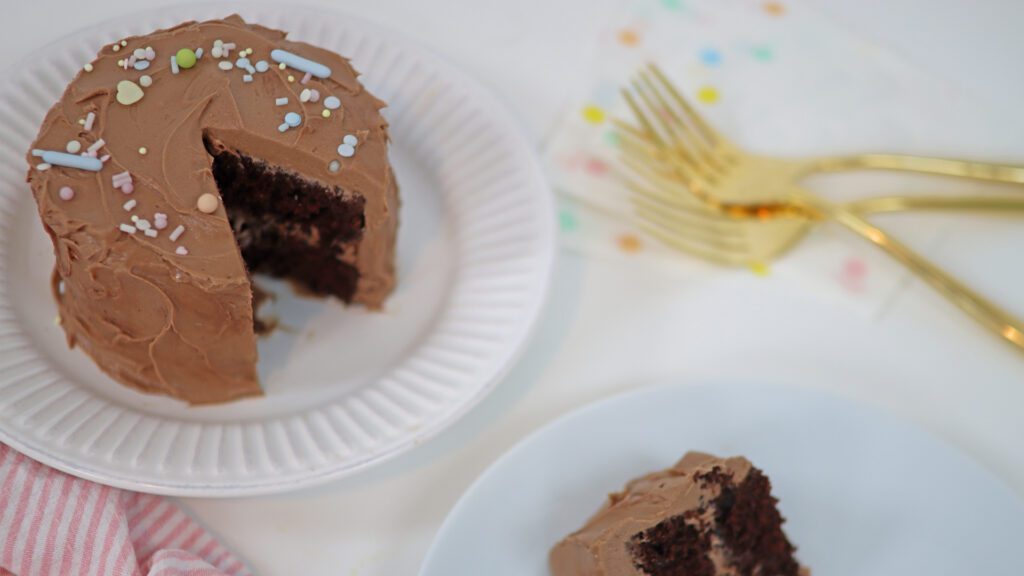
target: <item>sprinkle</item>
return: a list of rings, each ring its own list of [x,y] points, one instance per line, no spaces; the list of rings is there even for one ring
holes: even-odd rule
[[[136,71],[140,71],[145,70],[150,67],[150,62],[146,60],[142,60],[134,63],[133,67]]]
[[[188,69],[192,68],[196,63],[197,59],[194,51],[188,48],[183,48],[178,50],[175,56],[179,67],[181,68]]]
[[[300,126],[302,122],[302,118],[300,114],[294,112],[290,112],[285,115],[284,119],[286,124],[291,127],[296,127]]]
[[[45,171],[49,170],[52,166],[51,164],[47,163],[43,162],[45,163],[40,163],[35,166],[36,170],[41,171]]]
[[[352,145],[343,143],[337,149],[337,151],[340,156],[348,158],[353,156],[355,152],[355,149]]]
[[[143,98],[144,94],[143,90],[136,84],[129,80],[123,80],[117,83],[117,94],[116,99],[121,105],[129,106],[139,101]]]
[[[69,140],[66,145],[66,150],[68,153],[75,154],[79,153],[81,149],[81,143],[76,140]]]
[[[120,45],[116,44],[114,45],[113,45],[112,49],[114,52],[118,52],[120,49]]]
[[[122,47],[126,47],[127,45],[127,41],[125,40],[121,40],[120,42],[120,46]]]
[[[293,83],[295,82],[295,78],[293,75],[289,75],[288,74],[287,79],[289,83]]]
[[[143,87],[151,87],[153,80],[149,75],[144,75],[139,78],[139,84]]]
[[[151,225],[149,221],[145,219],[138,219],[135,224],[138,229],[144,231],[150,229]]]
[[[312,102],[318,102],[320,99],[320,94],[318,90],[316,89],[311,89],[310,100]]]
[[[179,225],[170,233],[169,238],[172,242],[177,241],[180,236],[185,232],[185,228],[183,225]]]
[[[140,47],[141,48],[136,48],[133,52],[133,56],[137,59],[145,59],[146,57],[146,51],[145,49]]]
[[[336,160],[332,160],[329,165],[328,169],[331,173],[335,173],[339,171],[340,169],[340,162]]]
[[[249,74],[245,74],[244,76],[243,74],[243,82],[248,83],[252,82],[253,80],[253,76]]]
[[[133,234],[138,230],[133,226],[128,224],[122,223],[119,227],[120,230],[126,233]]]
[[[210,214],[216,211],[219,204],[217,196],[209,193],[204,193],[197,199],[197,206],[198,210],[206,214]]]
[[[312,75],[310,72],[306,72],[302,79],[301,79],[300,83],[304,85],[308,84],[308,83],[311,79]]]
[[[79,125],[80,125],[84,126],[85,122],[85,120],[84,118],[80,118],[78,121]]]
[[[328,109],[332,110],[337,109],[341,106],[341,102],[337,97],[333,96],[329,96],[324,99],[324,106]]]
[[[125,68],[126,66],[126,61],[123,59],[119,59],[117,62],[117,66],[121,68]]]
[[[154,227],[159,230],[165,229],[168,224],[166,215],[161,213],[156,213],[154,216]]]
[[[171,55],[170,62],[171,70],[173,74],[178,74],[180,70],[176,55]]]
[[[220,45],[216,45],[212,48],[211,53],[211,55],[215,58],[221,58],[223,55],[223,50]]]
[[[123,194],[130,194],[134,192],[134,186],[133,184],[129,182],[120,187]]]
[[[183,246],[179,246],[175,249],[176,254],[184,256],[184,255],[188,255],[188,250]]]
[[[276,49],[271,52],[271,58],[275,61],[320,78],[328,78],[331,74],[330,68],[319,63],[299,56],[281,49]]]
[[[43,158],[42,164],[36,166],[37,170],[47,170],[53,165],[92,171],[98,171],[102,169],[102,162],[94,158],[55,151],[41,150],[33,150],[32,155]]]
[[[138,222],[139,218],[140,219],[138,215],[134,215],[133,213],[130,218],[133,223]]]
[[[94,153],[103,147],[106,143],[104,139],[100,138],[95,142],[87,148],[87,152]]]
[[[145,50],[145,57],[146,59],[151,61],[155,59],[156,55],[155,51],[151,46],[147,46]]]
[[[252,55],[254,51],[251,47],[247,47],[243,52],[244,52],[248,55]]]
[[[198,47],[195,51],[195,56],[197,60],[201,59],[204,53],[204,51],[202,47]]]
[[[256,63],[255,68],[258,72],[263,73],[269,71],[269,64],[265,60],[261,60]]]
[[[307,88],[302,90],[300,94],[300,102],[304,103],[310,101],[312,94],[311,90]]]
[[[96,116],[94,112],[89,112],[87,115],[83,126],[85,130],[90,131],[93,127]]]
[[[112,185],[116,186],[126,181],[132,181],[129,171],[125,171],[112,175]]]
[[[287,123],[283,123],[279,125],[278,130],[283,133],[287,131],[289,127]]]
[[[167,221],[167,216],[165,213],[161,213],[157,212],[158,213],[154,213],[154,220],[158,221],[161,220]]]
[[[222,44],[222,48],[226,50],[232,50],[236,48],[236,44],[232,42],[233,43],[224,43]]]
[[[61,199],[65,201],[69,201],[73,199],[75,194],[73,189],[68,186],[62,186],[59,191],[58,194]]]
[[[144,232],[147,237],[155,238],[159,235],[158,234],[157,230],[150,228],[149,229],[145,229]]]
[[[135,199],[131,199],[127,201],[122,206],[125,211],[132,211],[137,204],[137,202]]]
[[[129,67],[133,67],[137,60],[137,59],[134,55],[132,56],[131,56],[127,59],[123,61],[123,66],[126,71]]]
[[[244,57],[239,57],[235,62],[235,66],[239,68],[248,68],[250,65],[250,61]]]
[[[224,60],[220,62],[219,61],[218,66],[219,68],[224,71],[228,71],[232,69],[234,66],[230,61]]]
[[[343,137],[343,143],[347,144],[354,147],[358,145],[358,138],[355,136],[350,134]]]
[[[278,106],[283,106],[288,104],[289,100],[287,97],[280,97],[276,99],[275,100],[275,104]]]
[[[322,112],[322,116],[325,118],[329,118],[331,115],[331,110],[327,109],[324,109]]]
[[[148,151],[146,147],[141,147],[138,149],[138,153],[141,155],[145,155],[149,152]]]
[[[87,63],[84,67],[85,72],[92,72],[93,70],[94,69],[92,64],[91,63]]]
[[[223,41],[220,39],[216,39],[214,42],[214,46],[216,47],[221,46],[223,45]]]
[[[286,64],[282,62],[278,66],[280,70],[284,70],[288,67],[287,66]]]
[[[105,163],[109,160],[111,156],[108,154],[106,154],[102,156],[98,159],[102,162],[100,163]]]

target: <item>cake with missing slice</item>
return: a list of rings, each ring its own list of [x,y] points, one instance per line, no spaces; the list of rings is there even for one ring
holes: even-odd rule
[[[291,280],[302,291],[380,309],[394,285],[394,255],[399,193],[388,159],[388,127],[380,112],[385,104],[365,90],[347,59],[326,49],[287,39],[286,34],[232,17],[188,24],[110,43],[78,73],[45,118],[28,155],[28,180],[55,253],[54,289],[62,325],[71,346],[79,346],[111,377],[138,390],[172,396],[197,405],[259,395],[252,274],[263,272]]]
[[[784,520],[778,511],[768,478],[743,457],[721,459],[707,454],[691,452],[671,468],[646,475],[629,482],[623,491],[610,495],[604,507],[579,530],[558,543],[549,555],[552,576],[809,576],[809,571],[800,567],[794,556],[795,549],[782,530]]]

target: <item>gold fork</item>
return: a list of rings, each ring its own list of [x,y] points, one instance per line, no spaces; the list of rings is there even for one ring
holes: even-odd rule
[[[623,93],[638,122],[638,127],[619,122],[623,146],[623,160],[640,180],[630,180],[635,210],[648,232],[677,248],[714,261],[732,264],[763,263],[788,249],[805,234],[814,220],[833,219],[891,255],[982,324],[1024,352],[1024,334],[1018,320],[848,208],[831,202],[802,189],[796,182],[805,172],[767,157],[749,154],[738,148],[707,124],[653,64]]]

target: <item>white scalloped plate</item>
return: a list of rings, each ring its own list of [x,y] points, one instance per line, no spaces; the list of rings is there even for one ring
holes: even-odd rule
[[[0,122],[6,133],[0,145],[0,417],[0,440],[36,459],[77,476],[120,487],[156,493],[193,496],[234,496],[285,491],[327,481],[381,462],[432,437],[480,400],[515,361],[541,309],[552,267],[555,243],[552,198],[531,150],[500,105],[463,75],[407,40],[360,19],[322,10],[209,3],[132,15],[88,29],[34,52],[33,63],[7,71],[0,86]],[[291,330],[280,330],[260,345],[262,375],[266,396],[221,406],[190,408],[179,402],[134,392],[105,377],[80,350],[67,350],[47,283],[54,259],[25,180],[24,155],[47,108],[57,100],[67,81],[105,43],[191,19],[220,17],[233,13],[350,57],[370,90],[388,102],[393,141],[392,156],[403,196],[398,254],[399,286],[382,314],[293,297],[279,287],[276,311]]]

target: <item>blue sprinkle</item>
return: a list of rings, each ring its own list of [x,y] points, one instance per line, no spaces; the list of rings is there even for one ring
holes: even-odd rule
[[[248,58],[243,57],[236,59],[235,66],[239,68],[247,68],[250,66],[250,62]]]
[[[355,147],[358,143],[358,139],[353,135],[350,134],[343,137],[343,143]]]
[[[302,119],[300,114],[294,112],[290,112],[286,114],[284,119],[286,124],[291,127],[297,127],[301,125]]]
[[[256,63],[255,68],[258,72],[263,73],[269,71],[269,64],[265,60],[261,60]]]
[[[79,169],[97,172],[102,169],[103,165],[102,160],[88,156],[83,156],[61,152],[42,150],[37,149],[32,152],[34,156],[40,156],[44,162],[52,165]]]
[[[275,61],[300,71],[309,73],[319,78],[327,78],[331,75],[331,71],[327,66],[280,49],[276,49],[271,52],[271,58]]]
[[[721,62],[722,58],[720,53],[716,50],[712,48],[706,48],[700,51],[699,57],[702,63],[707,66],[712,67],[718,66]]]
[[[139,60],[134,63],[134,69],[138,71],[146,70],[150,66],[150,62],[146,60]]]
[[[353,156],[355,152],[355,148],[349,144],[343,143],[337,147],[337,151],[340,156],[348,158]]]
[[[286,132],[289,128],[288,124],[286,123],[281,123],[278,128],[279,132]]]

